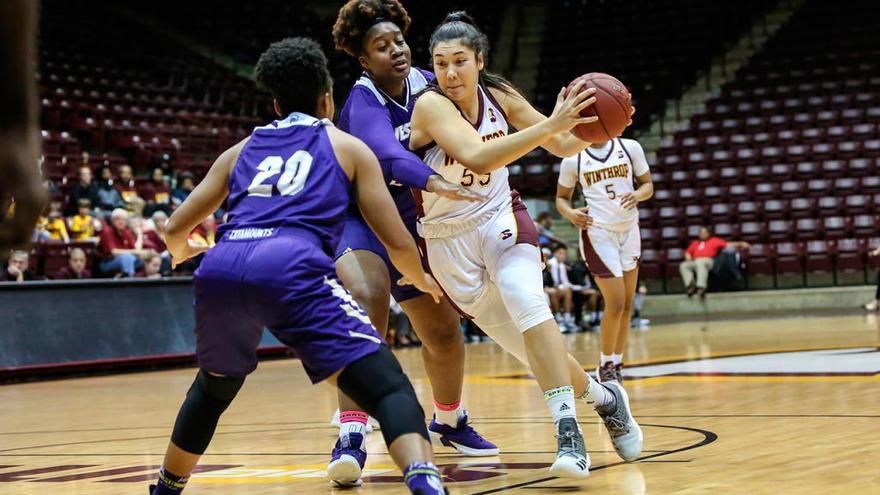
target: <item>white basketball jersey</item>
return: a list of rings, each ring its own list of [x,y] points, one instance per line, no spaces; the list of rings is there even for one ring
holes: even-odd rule
[[[466,168],[433,142],[424,152],[423,161],[445,179],[453,183],[460,184],[475,192],[489,198],[484,202],[455,201],[424,191],[416,195],[417,202],[421,198],[421,217],[418,224],[419,234],[425,238],[439,238],[452,236],[477,227],[491,217],[502,207],[511,203],[511,191],[508,181],[509,174],[507,168],[503,167],[484,175],[475,174]],[[483,87],[478,87],[479,113],[479,122],[474,126],[484,142],[504,136],[508,133],[509,129],[505,114],[501,108]]]
[[[572,189],[579,181],[589,210],[589,214],[594,220],[594,225],[611,230],[622,232],[629,230],[633,224],[638,222],[638,209],[627,210],[621,207],[621,194],[634,192],[634,176],[641,176],[649,171],[641,146],[634,140],[616,138],[610,141],[602,148],[588,148],[577,155],[563,159],[560,169],[559,185]]]

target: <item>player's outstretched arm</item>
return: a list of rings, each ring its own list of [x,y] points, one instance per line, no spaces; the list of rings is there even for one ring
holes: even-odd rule
[[[552,116],[539,123],[513,134],[484,142],[473,127],[464,119],[451,101],[439,94],[429,92],[420,97],[415,106],[411,123],[411,147],[417,147],[433,140],[447,153],[468,169],[478,174],[487,174],[512,162],[549,140],[553,135],[567,131],[579,124],[595,121],[595,117],[580,117],[580,111],[596,101],[585,92],[579,93],[578,86],[566,96],[561,90]]]
[[[191,245],[188,240],[189,233],[209,215],[213,214],[222,204],[228,194],[228,180],[240,152],[247,141],[247,138],[222,153],[213,164],[206,176],[179,207],[174,212],[168,221],[165,236],[165,240],[174,266],[207,250],[207,246]]]
[[[393,264],[403,274],[405,279],[422,291],[431,294],[437,301],[442,296],[442,292],[430,275],[424,273],[416,245],[411,235],[404,225],[386,186],[378,160],[368,147],[361,141],[335,128],[328,128],[328,133],[338,160],[351,180],[355,189],[355,197],[363,217],[385,247]]]
[[[36,107],[35,66],[37,3],[31,0],[3,0],[0,4],[0,66],[3,76],[0,82],[0,183],[0,250],[5,251],[10,248],[26,244],[32,236],[35,223],[46,202],[47,193],[41,181],[38,165],[39,149],[39,131]],[[6,207],[11,199],[15,200],[15,209],[10,217],[6,218]]]

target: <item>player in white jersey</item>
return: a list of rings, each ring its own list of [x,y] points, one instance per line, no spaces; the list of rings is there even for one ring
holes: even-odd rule
[[[596,373],[601,381],[622,381],[621,369],[630,325],[630,316],[638,280],[638,265],[641,254],[641,241],[638,220],[637,204],[653,196],[653,184],[643,149],[637,141],[617,138],[604,143],[594,144],[576,155],[563,159],[558,182],[556,204],[560,213],[581,229],[580,244],[582,255],[594,277],[605,301],[605,308],[601,323],[601,340],[600,363]],[[573,208],[571,202],[573,191],[580,184],[586,203],[585,207]],[[638,188],[633,187],[634,179],[638,184]]]
[[[575,395],[594,405],[605,422],[619,455],[627,461],[637,458],[642,448],[642,432],[631,416],[625,391],[615,383],[605,386],[589,379],[581,366],[566,351],[560,332],[543,292],[541,256],[537,246],[537,231],[517,193],[510,191],[505,166],[540,145],[561,157],[576,153],[588,146],[567,132],[577,124],[596,120],[580,117],[580,111],[595,101],[590,90],[580,94],[581,84],[564,96],[561,90],[552,117],[544,117],[503,79],[483,71],[487,47],[485,37],[465,13],[452,13],[433,33],[429,44],[438,85],[419,96],[412,115],[410,147],[424,155],[424,161],[443,177],[488,197],[484,203],[454,204],[430,193],[421,192],[419,234],[425,239],[428,264],[451,301],[501,346],[531,368],[547,400],[556,425],[558,452],[550,473],[559,476],[582,478],[589,474],[589,460],[575,416]],[[508,122],[520,131],[509,135]]]

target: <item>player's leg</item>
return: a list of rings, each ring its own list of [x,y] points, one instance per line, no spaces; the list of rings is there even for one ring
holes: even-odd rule
[[[604,310],[600,323],[600,358],[597,373],[599,380],[603,382],[615,379],[613,355],[625,309],[625,301],[621,248],[619,234],[602,228],[592,227],[582,232],[580,243],[583,257],[592,273],[604,301]]]
[[[207,448],[221,416],[238,393],[247,375],[255,369],[257,362],[256,351],[263,327],[261,322],[251,317],[242,303],[243,299],[238,277],[228,272],[228,266],[244,266],[249,247],[245,244],[218,245],[206,256],[194,281],[195,316],[197,341],[196,348],[200,369],[179,410],[156,487],[151,487],[152,495],[176,495],[182,491],[192,471]]]
[[[434,405],[434,416],[429,427],[431,433],[441,444],[454,448],[464,455],[481,456],[497,455],[499,451],[496,446],[482,437],[468,423],[468,415],[461,398],[463,385],[465,352],[464,341],[460,328],[460,316],[445,297],[438,305],[429,295],[422,294],[416,297],[407,299],[400,302],[401,307],[408,316],[418,337],[422,342],[422,354],[424,363],[432,389]],[[405,298],[406,294],[400,294],[401,299]]]
[[[617,336],[617,340],[614,347],[613,359],[615,366],[615,372],[618,382],[622,382],[622,374],[623,358],[626,348],[626,344],[631,324],[631,316],[638,283],[638,267],[624,272],[623,276],[625,301],[624,304],[623,314],[620,320],[620,325]]]
[[[393,458],[403,470],[408,485],[414,494],[418,488],[425,494],[441,495],[443,491],[439,473],[433,465],[423,411],[408,380],[399,365],[362,310],[353,304],[353,298],[333,276],[333,267],[328,259],[326,268],[320,266],[320,254],[316,254],[308,264],[319,267],[305,273],[301,270],[291,286],[298,294],[280,298],[275,318],[267,320],[267,326],[280,341],[288,346],[300,360],[313,383],[334,378],[339,388],[355,401],[362,410],[379,420]],[[331,462],[328,472],[338,466],[341,480],[355,485],[359,480],[363,465],[341,457]],[[348,479],[342,478],[346,467],[353,468]],[[352,433],[347,438],[363,441],[363,436]],[[309,294],[310,298],[303,298],[301,294]]]
[[[625,313],[626,299],[624,277],[611,277],[607,278],[597,277],[596,282],[599,287],[605,302],[605,309],[600,324],[600,358],[597,373],[599,380],[603,382],[607,381],[616,380],[615,369],[615,352],[621,327],[621,321],[625,320],[626,325],[630,321]]]
[[[176,495],[182,491],[190,475],[210,443],[221,415],[234,399],[244,382],[244,377],[234,378],[210,373],[200,370],[179,411],[160,471],[157,485],[151,488],[151,495]]]
[[[356,303],[363,309],[381,337],[385,337],[387,330],[390,300],[390,279],[386,262],[377,252],[366,249],[348,250],[336,259],[336,271],[342,283]],[[339,407],[339,426],[338,439],[331,455],[331,464],[343,458],[349,465],[337,463],[333,465],[339,472],[328,468],[328,474],[332,480],[342,482],[336,478],[345,479],[352,477],[351,472],[361,470],[366,461],[365,435],[371,429],[368,415],[339,389],[338,395]],[[365,242],[372,240],[371,233],[361,233],[360,241]],[[353,223],[347,221],[344,242],[352,237],[348,235]],[[355,464],[360,467],[355,470]]]
[[[627,338],[630,331],[633,303],[636,294],[638,279],[639,260],[641,256],[641,238],[639,229],[636,224],[627,232],[617,234],[619,243],[619,261],[622,272],[623,292],[623,309],[619,319],[619,325],[612,356],[616,380],[622,384],[622,375],[623,357],[626,347]]]
[[[361,308],[366,312],[377,331],[384,338],[387,331],[391,289],[391,281],[386,261],[378,254],[368,250],[361,249],[348,252],[336,259],[336,271],[341,282]]]
[[[378,351],[360,358],[349,364],[335,379],[336,385],[382,423],[382,433],[392,459],[403,472],[405,481],[412,492],[428,495],[443,494],[441,475],[433,463],[433,455],[424,419],[424,414],[411,385],[396,359],[387,347],[381,346]]]

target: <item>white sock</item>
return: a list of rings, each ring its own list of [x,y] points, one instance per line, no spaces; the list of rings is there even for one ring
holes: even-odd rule
[[[604,365],[605,363],[610,362],[608,361],[613,362],[613,354],[611,355],[607,355],[603,353],[600,353],[600,364],[599,362],[600,367]]]
[[[557,322],[561,322],[563,321],[563,317],[562,314],[557,312],[557,313],[554,314],[554,318]]]
[[[435,418],[437,422],[453,427],[453,428],[457,426],[459,418],[464,415],[464,410],[460,400],[450,405],[441,404],[436,401],[434,403]]]
[[[553,417],[554,423],[558,423],[563,418],[569,417],[576,418],[576,414],[573,387],[569,385],[551,389],[544,392],[544,396]]]
[[[622,358],[623,354],[616,354],[616,353],[611,355],[611,359],[612,361],[615,365],[622,364]]]
[[[342,438],[347,436],[351,433],[359,433],[362,435],[366,435],[366,425],[368,420],[368,416],[366,413],[359,411],[342,411],[340,414],[340,424],[339,437]]]
[[[564,313],[563,317],[565,322],[573,322],[573,317],[571,313]]]
[[[586,390],[583,395],[579,397],[581,399],[595,407],[604,406],[614,402],[614,395],[598,382],[594,380],[587,375],[588,385]]]

